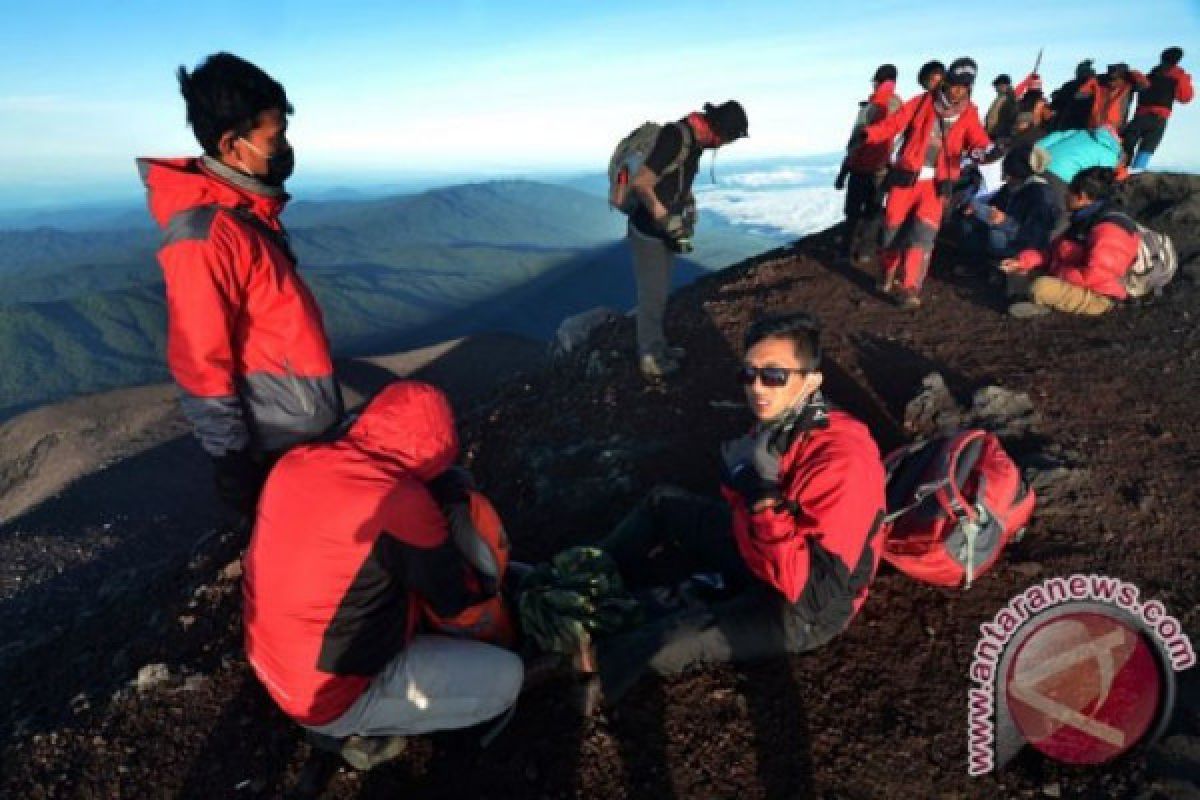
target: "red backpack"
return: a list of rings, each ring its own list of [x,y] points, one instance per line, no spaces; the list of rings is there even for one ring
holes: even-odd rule
[[[499,515],[486,497],[473,489],[469,493],[470,535],[470,541],[456,541],[458,548],[477,571],[502,584],[509,563],[510,543]],[[497,594],[450,617],[440,617],[426,604],[422,603],[426,623],[433,631],[461,638],[475,639],[512,649],[517,641],[514,620],[503,595]]]
[[[1032,514],[1036,497],[994,434],[973,428],[898,449],[886,457],[888,519],[892,526],[884,547],[883,557],[897,569],[918,580],[936,585],[969,587],[974,579],[991,568],[1006,545],[1022,533]]]

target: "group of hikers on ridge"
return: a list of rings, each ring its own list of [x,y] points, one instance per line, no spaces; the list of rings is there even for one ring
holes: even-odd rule
[[[1106,313],[1129,296],[1126,278],[1138,257],[1141,238],[1136,222],[1109,204],[1116,183],[1133,170],[1145,169],[1162,140],[1174,104],[1191,102],[1194,92],[1190,75],[1181,67],[1183,49],[1171,46],[1162,52],[1159,63],[1147,75],[1118,62],[1097,76],[1090,59],[1078,65],[1074,78],[1046,98],[1036,71],[1014,86],[1006,73],[992,81],[997,94],[982,119],[970,97],[979,69],[971,58],[959,58],[946,67],[936,60],[923,65],[917,76],[922,91],[904,103],[896,93],[897,68],[885,63],[874,72],[872,93],[861,107],[835,187],[845,190],[845,258],[863,267],[878,260],[879,288],[904,308],[917,309],[938,234],[948,222],[971,259],[993,265],[1013,302],[1008,313],[1020,318],[1056,311],[1089,315]],[[981,191],[978,165],[1002,160],[1003,186],[991,193]]]
[[[878,447],[863,423],[830,406],[823,394],[821,331],[816,317],[801,311],[762,317],[747,328],[737,380],[752,418],[748,433],[720,445],[721,498],[700,496],[665,483],[654,487],[606,537],[533,568],[510,561],[504,528],[466,469],[456,465],[460,446],[450,405],[440,389],[413,380],[389,383],[357,414],[346,414],[319,306],[301,276],[281,218],[295,157],[286,135],[291,106],[283,86],[256,66],[226,52],[177,74],[201,157],[138,160],[151,212],[163,232],[159,258],[166,284],[169,367],[182,395],[181,406],[214,469],[216,495],[252,531],[244,557],[243,610],[247,659],[266,691],[316,745],[365,770],[404,751],[405,737],[505,718],[521,692],[556,678],[568,682],[581,713],[615,702],[645,673],[674,674],[696,664],[747,660],[817,649],[844,630],[862,607],[885,547],[885,470]],[[640,372],[657,380],[677,369],[684,354],[662,336],[667,282],[674,254],[688,251],[695,218],[691,189],[700,153],[748,135],[746,110],[731,100],[641,135],[637,161],[614,181],[635,198],[628,223],[639,293],[637,335]],[[613,590],[612,609],[635,597],[637,608],[607,634],[568,648],[530,647],[534,578],[564,576],[579,568]],[[968,99],[975,65],[963,58],[944,71],[922,71],[933,93],[889,112],[939,131],[935,178],[954,176],[945,152],[991,146]],[[862,163],[874,163],[903,125],[884,118],[867,125],[858,143],[875,149],[848,159],[856,193]],[[918,179],[896,205],[926,216],[942,199],[921,176],[928,147],[912,145]],[[891,238],[888,259],[898,273],[911,262],[917,276],[893,275],[898,285],[919,289],[928,254],[921,243],[913,256]],[[1073,203],[1100,201],[1111,182],[1085,170],[1071,180]],[[1052,266],[1076,257],[1063,244],[1046,256]],[[1020,249],[1013,270],[1045,266]],[[975,122],[942,130],[946,113]],[[895,80],[894,71],[881,70],[879,84]]]

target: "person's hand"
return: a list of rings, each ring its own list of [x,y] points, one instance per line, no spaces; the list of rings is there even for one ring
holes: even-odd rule
[[[265,475],[263,467],[252,458],[246,449],[233,451],[227,451],[223,456],[213,458],[215,488],[219,498],[226,506],[253,521],[257,502]]]
[[[721,449],[726,484],[743,497],[750,508],[756,511],[776,505],[782,500],[779,484],[779,456],[770,445],[771,431],[765,429],[755,434],[751,434],[723,443]]]
[[[1019,259],[1015,258],[1006,258],[999,263],[998,268],[1001,271],[1005,273],[1011,273],[1015,272],[1019,269],[1020,265]]]
[[[835,190],[842,190],[845,188],[848,171],[843,169],[839,171],[835,179],[834,186]]]
[[[1006,220],[1007,216],[1004,212],[999,209],[993,207],[990,212],[989,222],[993,225],[1000,225]]]

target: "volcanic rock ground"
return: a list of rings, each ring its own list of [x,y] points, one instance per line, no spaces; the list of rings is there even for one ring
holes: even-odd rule
[[[974,779],[966,775],[966,688],[978,627],[1020,590],[1046,577],[1083,572],[1123,577],[1163,603],[1195,638],[1200,632],[1200,487],[1199,288],[1185,275],[1160,301],[1092,320],[1052,315],[1025,321],[1010,319],[983,277],[952,277],[953,251],[943,250],[920,312],[902,312],[874,294],[871,275],[837,264],[833,231],[715,274],[672,297],[667,332],[690,352],[683,374],[663,387],[646,386],[632,368],[632,322],[619,318],[600,329],[583,351],[503,384],[483,401],[458,404],[466,461],[504,516],[519,559],[535,560],[602,535],[646,489],[665,479],[705,493],[716,490],[717,444],[746,426],[733,376],[740,336],[760,312],[802,308],[817,311],[826,326],[828,394],[867,422],[885,451],[905,440],[904,407],[934,370],[961,401],[986,384],[1030,393],[1040,420],[1035,432],[1007,442],[1019,459],[1051,446],[1072,455],[1072,478],[1047,487],[1028,535],[968,592],[927,587],[883,567],[861,614],[846,633],[818,653],[738,668],[708,668],[668,680],[646,679],[619,709],[582,721],[554,688],[525,696],[508,728],[484,750],[477,730],[417,738],[401,760],[365,775],[348,771],[310,749],[257,685],[240,650],[238,535],[223,531],[208,508],[206,478],[185,437],[115,466],[169,494],[146,511],[130,499],[110,513],[101,471],[0,529],[5,581],[0,601],[0,722],[4,737],[0,797],[640,798],[1177,798],[1197,796],[1193,781],[1200,772],[1200,706],[1194,670],[1181,675],[1180,702],[1164,743],[1098,768],[1067,768],[1027,750],[999,774]],[[1187,181],[1168,206],[1130,202],[1148,218],[1183,217],[1176,238],[1194,270],[1196,185]],[[131,687],[141,666],[163,663],[166,679]]]

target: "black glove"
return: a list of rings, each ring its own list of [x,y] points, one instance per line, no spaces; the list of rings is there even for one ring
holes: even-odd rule
[[[846,183],[846,179],[850,171],[843,166],[839,171],[834,182],[834,188],[837,190],[844,190]]]
[[[766,500],[773,500],[777,504],[782,501],[779,483],[779,455],[771,445],[773,430],[765,429],[722,444],[721,451],[724,468],[724,482],[744,498],[751,510]]]
[[[227,451],[223,456],[213,458],[215,487],[218,496],[225,505],[248,518],[253,519],[258,498],[266,475],[264,466],[253,459],[246,449],[233,451]]]
[[[469,492],[477,488],[472,475],[465,467],[457,466],[452,466],[426,484],[438,504],[445,507],[457,504],[464,504],[469,502]]]

